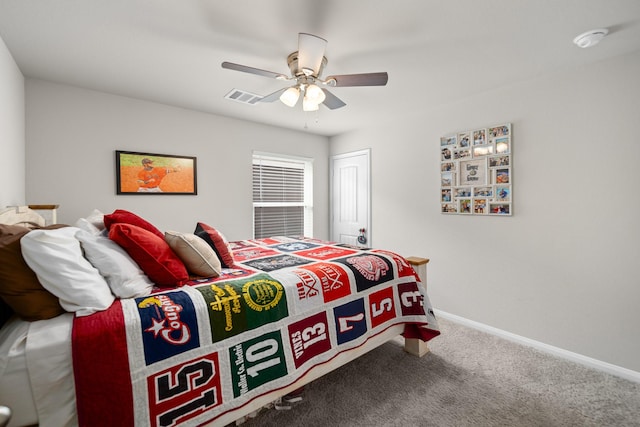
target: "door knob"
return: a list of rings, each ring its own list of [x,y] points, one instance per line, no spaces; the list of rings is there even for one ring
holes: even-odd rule
[[[366,232],[365,228],[361,228],[360,230],[359,228],[359,234],[357,238],[358,243],[363,244],[363,245],[367,243],[367,239],[365,233]]]

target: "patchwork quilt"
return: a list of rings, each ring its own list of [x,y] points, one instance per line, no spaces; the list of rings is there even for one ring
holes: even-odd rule
[[[198,425],[215,420],[227,412],[248,404],[257,397],[271,390],[284,388],[298,380],[315,365],[331,363],[340,353],[359,347],[369,339],[394,325],[404,324],[404,336],[428,340],[440,334],[425,288],[407,261],[398,255],[387,251],[355,247],[311,239],[270,238],[231,243],[236,265],[215,279],[195,280],[180,288],[159,291],[142,298],[117,300],[108,310],[74,320],[72,348],[79,425],[158,426]]]

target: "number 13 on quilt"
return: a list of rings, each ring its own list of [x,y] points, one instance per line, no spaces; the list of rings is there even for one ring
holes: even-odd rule
[[[296,368],[298,368],[308,360],[331,349],[331,343],[328,331],[327,313],[323,311],[288,326],[288,330],[291,347]]]

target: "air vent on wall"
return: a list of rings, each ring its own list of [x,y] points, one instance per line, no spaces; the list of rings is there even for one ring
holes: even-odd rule
[[[262,96],[252,93],[245,91],[239,90],[234,88],[230,92],[225,95],[225,98],[242,103],[247,104],[254,105],[263,98]]]

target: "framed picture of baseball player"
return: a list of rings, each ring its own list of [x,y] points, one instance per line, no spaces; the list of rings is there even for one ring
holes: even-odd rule
[[[116,150],[116,190],[118,195],[134,194],[138,195],[152,194],[197,195],[196,167],[197,161],[196,157],[162,154],[146,153]]]

